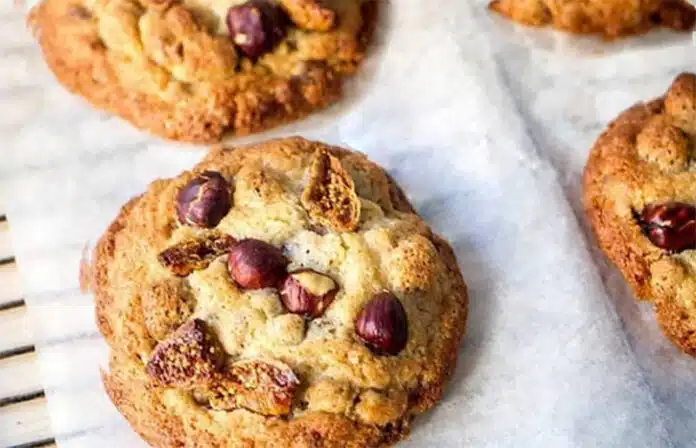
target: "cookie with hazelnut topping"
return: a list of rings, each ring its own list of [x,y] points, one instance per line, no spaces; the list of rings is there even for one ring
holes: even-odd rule
[[[693,274],[693,263],[696,247],[696,203],[694,163],[694,142],[696,138],[696,74],[684,73],[676,78],[664,96],[646,103],[640,103],[627,110],[611,123],[592,149],[585,169],[583,199],[585,209],[600,246],[622,273],[639,298],[650,301],[654,307],[657,319],[667,337],[687,354],[696,355],[696,306],[693,298],[696,293],[696,278]]]
[[[429,229],[385,171],[358,153],[293,137],[240,148],[214,150],[198,165],[177,177],[154,182],[143,195],[128,203],[97,245],[91,272],[99,326],[110,347],[111,363],[104,377],[107,392],[134,429],[154,447],[189,446],[372,447],[389,445],[408,435],[412,419],[432,407],[439,399],[455,363],[467,315],[467,291],[451,247]]]
[[[375,28],[379,0],[120,0],[98,1],[74,0],[44,0],[32,9],[29,20],[46,62],[59,82],[72,92],[85,98],[97,108],[106,110],[127,120],[137,127],[168,139],[201,143],[218,142],[226,135],[247,135],[302,118],[341,99],[343,81],[358,71]]]

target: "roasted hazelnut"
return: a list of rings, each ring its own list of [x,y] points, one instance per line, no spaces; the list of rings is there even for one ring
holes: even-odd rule
[[[365,305],[355,321],[355,330],[359,339],[375,353],[381,355],[396,355],[406,346],[408,335],[408,321],[406,313],[399,299],[389,292],[384,292],[376,295]]]
[[[280,290],[281,299],[286,309],[291,313],[298,314],[308,318],[315,318],[320,317],[332,302],[338,290],[338,287],[334,280],[330,277],[311,270],[302,270],[289,274],[284,280]]]
[[[212,171],[205,171],[187,183],[179,192],[177,196],[176,210],[179,220],[183,224],[199,227],[210,228],[215,227],[229,211],[231,207],[230,185],[220,173]]]
[[[696,207],[689,204],[677,202],[670,202],[663,204],[654,204],[646,206],[640,216],[641,225],[644,232],[653,244],[662,249],[676,253],[696,248]]]
[[[231,277],[240,287],[248,289],[259,289],[269,287],[277,287],[286,275],[286,268],[289,262],[280,249],[262,241],[254,239],[243,239],[230,249],[228,264],[228,269]]]
[[[285,37],[287,20],[282,10],[277,6],[265,0],[253,0],[246,3],[229,8],[227,15],[227,25],[232,39],[236,46],[246,55],[251,58],[256,58],[273,49],[277,43]]]

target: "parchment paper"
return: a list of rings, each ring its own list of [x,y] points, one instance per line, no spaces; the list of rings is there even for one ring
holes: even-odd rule
[[[514,37],[516,32],[533,35],[489,16],[483,0],[400,0],[389,3],[377,46],[351,89],[351,99],[298,125],[281,128],[259,138],[296,133],[361,150],[388,169],[409,194],[419,212],[453,244],[470,291],[471,310],[467,336],[461,346],[458,367],[441,404],[417,421],[407,447],[519,446],[544,447],[684,447],[696,444],[695,391],[696,361],[681,354],[661,336],[648,305],[635,303],[620,277],[593,248],[579,208],[579,177],[589,148],[607,122],[634,102],[662,94],[676,74],[693,66],[694,53],[689,36],[671,37],[670,45],[652,45],[652,37],[638,38],[606,51],[583,51],[603,44],[586,39],[566,51],[567,38],[544,31],[528,40]],[[199,149],[157,140],[112,117],[96,112],[55,84],[17,18],[17,23],[0,31],[1,62],[0,117],[5,148],[0,165],[0,192],[6,198],[19,265],[39,344],[39,356],[56,437],[63,448],[144,446],[104,395],[98,372],[106,357],[105,346],[94,325],[92,298],[79,292],[77,274],[82,251],[100,235],[123,203],[157,177],[174,175],[191,166],[205,154]]]

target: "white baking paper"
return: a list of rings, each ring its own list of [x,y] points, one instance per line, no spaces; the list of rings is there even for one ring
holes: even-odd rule
[[[696,445],[696,361],[679,353],[661,336],[648,305],[636,303],[615,271],[594,248],[579,207],[579,178],[589,148],[608,121],[635,102],[662,94],[676,74],[693,66],[695,52],[688,35],[669,36],[670,45],[652,45],[653,36],[640,37],[605,52],[585,51],[579,42],[566,51],[568,36],[520,28],[489,15],[482,0],[395,0],[388,3],[379,41],[345,102],[298,125],[281,128],[258,138],[296,133],[361,150],[392,173],[433,228],[452,242],[470,290],[471,313],[456,372],[440,405],[417,421],[406,447],[684,447]],[[56,438],[62,448],[144,447],[109,401],[100,385],[99,370],[106,358],[105,345],[94,327],[92,299],[78,291],[78,267],[84,248],[96,240],[123,204],[155,178],[174,175],[196,163],[205,154],[201,149],[162,141],[135,130],[123,121],[93,110],[54,82],[17,18],[10,28],[0,28],[0,124],[5,148],[0,153],[0,191],[6,198],[19,265],[39,344],[39,357]],[[514,32],[536,37],[518,39]],[[601,43],[584,40],[590,48]]]

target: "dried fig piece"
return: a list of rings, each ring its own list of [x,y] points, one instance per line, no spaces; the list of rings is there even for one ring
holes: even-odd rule
[[[341,164],[340,160],[324,150],[318,150],[310,167],[308,184],[304,190],[301,199],[302,205],[307,211],[310,217],[315,223],[338,232],[353,231],[357,227],[360,217],[361,204],[355,190],[353,179]]]
[[[252,239],[243,239],[229,250],[228,267],[231,278],[241,287],[247,289],[258,289],[277,286],[283,279],[286,273],[286,268],[289,262],[280,249],[263,241]]]
[[[326,6],[322,0],[281,0],[280,4],[288,14],[291,20],[300,28],[313,31],[330,31],[336,24],[337,20],[337,16],[335,12]]]
[[[663,204],[654,204],[646,206],[640,216],[641,226],[643,231],[653,244],[662,249],[675,253],[696,248],[696,207],[689,204],[677,202],[670,202]]]
[[[153,351],[146,366],[146,373],[161,385],[186,388],[190,388],[213,381],[222,366],[224,359],[224,352],[205,322],[200,319],[194,319],[187,322],[180,327],[166,340],[158,344]]]
[[[682,31],[692,30],[696,22],[696,11],[692,5],[682,0],[663,0],[660,4],[660,9],[651,16],[652,21],[663,26]]]
[[[221,410],[229,410],[243,408],[265,415],[274,416],[285,415],[290,412],[294,396],[300,382],[290,367],[283,363],[276,361],[270,362],[258,360],[244,360],[232,364],[222,375],[222,379],[205,392],[211,408]]]
[[[212,235],[200,240],[190,240],[179,243],[165,250],[159,254],[158,259],[162,265],[172,272],[175,276],[184,277],[190,275],[193,271],[205,269],[212,261],[228,252],[235,243],[235,239],[228,235]]]

